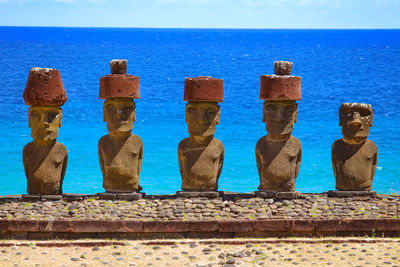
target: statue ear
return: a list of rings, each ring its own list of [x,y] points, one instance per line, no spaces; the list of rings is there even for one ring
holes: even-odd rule
[[[370,127],[374,126],[373,125],[373,114],[371,114],[370,123]]]
[[[298,105],[296,102],[296,110],[294,116],[294,123],[297,123],[298,107]]]
[[[217,121],[217,125],[221,124],[220,123],[220,106],[218,105]]]
[[[28,110],[28,125],[30,129],[31,127],[31,107],[29,107]]]
[[[105,113],[106,115],[106,110],[105,105],[106,107],[106,103],[104,101],[103,110],[103,122],[107,121],[106,120],[106,116]]]
[[[186,104],[185,109],[185,122],[187,122],[187,114],[188,104]]]
[[[133,121],[136,121],[136,109],[134,109],[133,114]]]
[[[263,114],[262,118],[262,122],[265,122],[265,110],[264,112],[265,109],[266,101],[264,101],[262,109],[262,114]]]
[[[60,107],[59,112],[59,127],[63,126],[62,125],[62,119],[63,111]]]

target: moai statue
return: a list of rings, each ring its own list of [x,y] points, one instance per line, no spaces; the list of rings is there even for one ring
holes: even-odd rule
[[[184,139],[179,143],[178,150],[179,167],[182,179],[182,190],[187,191],[216,191],[218,188],[218,180],[222,170],[224,155],[224,147],[222,142],[213,137],[216,129],[216,125],[219,124],[220,110],[218,103],[223,101],[224,80],[210,77],[198,77],[196,78],[186,78],[185,83],[185,87],[184,100],[189,102],[186,106],[186,121],[188,124],[189,137]]]
[[[67,98],[59,71],[55,69],[43,68],[34,67],[30,70],[23,97],[26,104],[30,106],[28,110],[29,124],[33,141],[27,144],[23,150],[23,161],[27,183],[27,193],[34,195],[53,195],[62,194],[62,185],[67,165],[68,155],[66,147],[62,144],[57,142],[58,130],[62,122],[62,109],[60,108],[65,102]]]
[[[369,133],[369,129],[372,125],[373,109],[369,104],[353,103],[343,103],[339,109],[339,124],[342,128],[343,138],[335,141],[332,147],[332,160],[333,170],[336,180],[336,189],[343,191],[368,191],[372,190],[372,182],[376,171],[378,151],[375,143],[367,139]]]
[[[142,167],[143,151],[143,144],[141,138],[132,134],[133,122],[136,121],[136,111],[134,99],[140,98],[139,77],[126,74],[127,66],[127,60],[111,60],[110,65],[112,74],[100,78],[100,99],[105,99],[103,108],[104,116],[104,120],[107,124],[108,135],[103,136],[99,141],[98,146],[99,158],[101,170],[103,174],[103,186],[106,192],[138,192],[142,189],[139,183],[139,175]]]
[[[300,167],[302,155],[302,146],[299,140],[291,135],[294,125],[297,121],[297,115],[298,107],[296,100],[301,100],[301,77],[295,76],[290,76],[292,66],[292,62],[282,61],[274,62],[275,71],[275,75],[262,75],[260,79],[260,99],[265,100],[263,106],[263,120],[266,124],[267,135],[260,138],[256,145],[256,159],[260,182],[258,189],[262,191],[283,192],[296,192],[296,180]]]

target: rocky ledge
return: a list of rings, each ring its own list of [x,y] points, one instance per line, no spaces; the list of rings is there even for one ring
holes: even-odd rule
[[[284,199],[256,197],[253,193],[244,194],[220,192],[216,195],[211,194],[199,195],[194,193],[183,197],[172,195],[147,195],[135,194],[135,197],[120,198],[116,195],[99,194],[93,195],[67,194],[63,196],[8,196],[0,198],[0,219],[5,220],[139,220],[144,221],[181,220],[185,221],[202,220],[244,219],[248,220],[295,219],[400,219],[400,196],[386,195],[342,197],[329,197],[327,193],[319,194],[303,194],[296,199]]]

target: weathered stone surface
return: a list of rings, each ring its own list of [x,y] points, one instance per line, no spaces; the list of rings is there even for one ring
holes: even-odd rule
[[[220,197],[221,193],[216,191],[177,191],[176,193],[176,197],[179,198],[194,198],[203,197],[211,199]]]
[[[279,76],[285,75],[289,75],[291,74],[291,70],[293,65],[293,63],[289,61],[275,61],[274,63],[274,67],[275,75],[281,75]]]
[[[219,232],[252,232],[254,228],[254,222],[250,220],[220,220],[219,223]]]
[[[142,199],[143,195],[142,193],[117,193],[116,196],[117,199],[128,200],[132,201],[133,200],[137,200]]]
[[[126,74],[127,70],[127,60],[123,59],[118,59],[110,61],[110,66],[112,75],[113,74]]]
[[[219,102],[223,102],[224,96],[224,80],[205,76],[202,76],[194,78],[185,78],[185,84],[184,101],[206,101]]]
[[[139,77],[134,76],[126,74],[127,64],[127,60],[113,60],[110,62],[110,66],[112,74],[100,78],[100,86],[99,97],[100,99],[117,98],[125,98],[136,99],[140,98],[140,86]]]
[[[332,164],[334,173],[336,180],[336,189],[344,191],[370,191],[372,188],[372,182],[376,171],[378,150],[375,143],[367,139],[369,133],[369,129],[372,124],[373,111],[370,105],[358,103],[343,103],[339,109],[339,124],[342,128],[343,138],[335,141],[332,147]]]
[[[58,135],[58,130],[62,122],[62,111],[60,107],[67,99],[61,79],[60,73],[54,69],[33,68],[30,72],[24,94],[24,98],[27,105],[31,105],[28,112],[29,118],[29,125],[33,139],[33,142],[27,144],[23,150],[23,161],[27,183],[27,192],[33,195],[37,194],[44,195],[62,194],[62,184],[66,169],[68,156],[67,149],[63,144],[56,142]]]
[[[37,201],[41,199],[41,196],[39,195],[23,194],[21,198],[24,201]]]
[[[201,92],[209,87],[210,83],[223,88],[223,80],[214,79],[209,77],[200,77],[191,79],[187,78],[185,84],[185,100],[190,100],[186,107],[186,120],[188,124],[188,130],[190,137],[182,140],[178,146],[178,154],[179,166],[182,179],[182,190],[187,191],[216,191],[218,188],[218,180],[222,170],[224,155],[224,147],[221,141],[214,138],[216,126],[219,122],[220,108],[215,99],[210,98],[206,101],[190,96],[186,97],[186,91],[191,92]],[[223,91],[219,91],[223,96]]]
[[[300,198],[301,194],[302,193],[295,191],[297,192],[277,192],[275,195],[276,198],[281,200],[288,199],[295,199]]]
[[[376,191],[337,191],[332,190],[328,191],[328,196],[331,197],[335,197],[344,198],[361,196],[372,197],[376,197],[377,195]]]
[[[49,105],[62,106],[66,102],[67,98],[59,71],[55,69],[34,67],[30,70],[24,93],[23,95],[26,105]]]
[[[134,76],[118,74],[113,74],[100,78],[100,98],[105,99],[103,110],[104,112],[104,119],[107,123],[107,129],[109,134],[102,137],[99,141],[99,158],[101,170],[103,174],[103,186],[106,191],[133,192],[138,192],[142,189],[139,184],[139,177],[142,165],[143,155],[143,143],[140,137],[132,134],[133,122],[136,121],[136,107],[133,98],[139,98],[139,78]],[[119,60],[110,63],[113,72],[122,72],[125,67],[125,63]]]
[[[259,139],[256,145],[256,160],[260,181],[260,185],[257,189],[279,192],[277,191],[292,192],[296,191],[296,180],[300,167],[302,155],[302,149],[301,142],[296,138],[291,135],[293,126],[297,119],[297,103],[291,100],[281,101],[265,101],[263,107],[263,119],[266,123],[267,135]]]
[[[64,193],[63,195],[63,199],[70,201],[77,200],[83,200],[84,198],[90,196],[86,194],[70,193]]]
[[[259,191],[255,191],[254,193],[257,197],[264,198],[275,198],[275,192],[273,191],[265,190],[261,190]]]
[[[41,199],[45,201],[47,200],[48,201],[55,201],[60,200],[64,197],[61,195],[41,195]]]
[[[160,221],[156,222],[152,221],[144,221],[143,224],[143,232],[188,232],[189,230],[189,222],[185,221],[164,221],[160,222]]]

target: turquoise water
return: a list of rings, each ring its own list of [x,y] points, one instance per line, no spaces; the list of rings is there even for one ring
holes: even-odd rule
[[[0,166],[0,195],[26,193],[26,182],[22,161],[22,147],[31,140],[26,107],[22,97],[29,70],[35,66],[56,68],[60,71],[69,100],[63,105],[64,117],[58,140],[69,149],[69,160],[63,188],[65,192],[88,193],[102,192],[102,178],[97,155],[97,141],[107,133],[102,113],[103,101],[98,99],[99,78],[110,73],[109,60],[123,58],[128,59],[128,73],[140,77],[141,99],[136,101],[137,117],[133,132],[142,138],[144,145],[144,158],[140,182],[146,193],[173,193],[180,189],[181,182],[178,165],[177,148],[179,141],[188,136],[185,120],[183,94],[185,77],[210,76],[225,79],[225,100],[221,105],[221,119],[215,136],[225,144],[225,161],[219,184],[220,190],[246,192],[256,190],[259,183],[254,152],[256,141],[266,133],[262,118],[262,101],[258,100],[260,74],[273,74],[273,60],[289,60],[294,62],[292,74],[302,76],[302,99],[299,103],[298,121],[292,134],[299,138],[303,146],[303,159],[297,182],[298,190],[304,192],[320,192],[334,189],[335,182],[331,166],[330,153],[332,143],[341,136],[337,113],[341,102],[357,102],[370,103],[374,109],[373,126],[369,137],[379,148],[378,167],[373,186],[380,194],[400,191],[400,60],[400,30],[205,30],[183,29],[141,29],[0,27]]]

